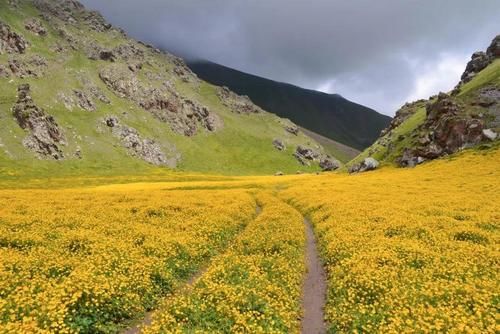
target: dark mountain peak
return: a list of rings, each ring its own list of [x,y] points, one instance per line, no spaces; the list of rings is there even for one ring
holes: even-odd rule
[[[362,149],[368,146],[377,138],[380,131],[389,124],[391,118],[359,104],[352,102],[337,94],[329,94],[299,87],[291,84],[279,82],[247,73],[205,60],[188,62],[188,66],[202,79],[216,85],[226,86],[237,93],[249,96],[252,101],[262,108],[279,116],[287,118],[304,128],[341,143],[358,149]]]

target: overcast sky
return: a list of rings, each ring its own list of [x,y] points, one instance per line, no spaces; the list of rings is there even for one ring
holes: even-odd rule
[[[340,94],[349,99],[373,108],[390,116],[406,101],[421,98],[451,89],[458,81],[472,52],[485,49],[496,34],[500,34],[500,0],[494,0],[140,0],[81,0],[88,7],[99,10],[112,23],[123,28],[132,36],[184,56],[206,59],[250,73],[308,88]]]

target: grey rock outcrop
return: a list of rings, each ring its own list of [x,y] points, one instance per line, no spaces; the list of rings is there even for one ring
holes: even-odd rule
[[[309,166],[310,162],[318,160],[320,157],[320,153],[308,147],[302,146],[304,145],[299,145],[294,153],[294,157],[303,165]]]
[[[44,57],[37,55],[31,56],[20,56],[10,59],[8,63],[10,69],[12,74],[17,77],[21,78],[34,77],[40,77],[44,75],[48,65],[47,61]]]
[[[161,87],[152,87],[143,83],[138,79],[137,75],[126,68],[118,66],[109,66],[100,71],[100,78],[117,96],[131,100],[135,102],[142,108],[151,113],[160,120],[169,124],[174,132],[188,136],[192,136],[196,134],[199,127],[205,128],[206,130],[211,132],[216,131],[222,127],[222,120],[215,114],[205,107],[192,100],[181,97],[174,91],[165,86]]]
[[[84,91],[80,90],[74,90],[73,92],[77,99],[78,106],[84,110],[89,111],[95,111],[96,107],[94,103],[87,95]]]
[[[36,153],[42,158],[48,157],[59,160],[65,157],[59,146],[65,144],[64,135],[53,117],[45,113],[43,109],[35,105],[30,94],[30,86],[27,84],[23,84],[18,87],[18,99],[12,110],[14,116],[21,128],[29,131],[29,135],[24,139],[23,144],[29,149]]]
[[[53,17],[63,21],[70,24],[73,24],[77,22],[76,17],[73,15],[80,13],[85,10],[83,5],[77,1],[71,0],[34,0],[34,4],[37,9],[47,18]]]
[[[294,124],[289,124],[284,126],[285,130],[290,133],[297,136],[299,132],[299,127]]]
[[[229,88],[225,87],[220,87],[217,92],[217,94],[223,105],[227,107],[232,111],[236,113],[243,114],[259,113],[263,111],[253,103],[248,96],[242,96],[238,95],[230,90]]]
[[[151,164],[158,166],[167,166],[175,169],[179,156],[176,152],[173,157],[169,158],[167,156],[163,151],[160,145],[153,140],[152,139],[144,138],[140,135],[136,129],[123,125],[119,121],[116,117],[110,116],[105,119],[104,122],[111,130],[114,136],[120,139],[121,143],[128,151],[130,155],[137,157]]]
[[[461,77],[461,81],[455,89],[455,93],[459,93],[461,85],[470,81],[480,72],[493,62],[496,58],[500,58],[500,35],[497,35],[493,40],[488,48],[486,52],[479,51],[474,53],[471,58],[467,65],[465,70]]]
[[[495,58],[499,58],[500,56],[500,35],[497,35],[493,40],[487,50],[487,53],[490,57]]]
[[[28,46],[28,42],[20,35],[12,30],[10,26],[0,21],[0,54],[7,53],[21,53],[19,54],[25,53]]]
[[[30,18],[24,22],[25,28],[27,30],[38,36],[46,36],[47,32],[45,28],[39,20],[35,18]]]
[[[402,167],[414,167],[424,162],[425,160],[424,158],[417,155],[416,154],[413,150],[407,148],[405,149],[404,150],[403,155],[398,159],[397,160],[398,165]]]
[[[112,25],[108,23],[100,13],[96,11],[83,11],[82,16],[83,21],[92,29],[98,32],[103,32],[108,30],[112,28]]]
[[[284,143],[281,139],[274,139],[273,141],[273,145],[276,149],[280,151],[284,151],[286,148],[285,144]]]

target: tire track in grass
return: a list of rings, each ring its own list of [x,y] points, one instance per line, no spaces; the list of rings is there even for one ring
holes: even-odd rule
[[[324,310],[326,299],[327,287],[326,274],[317,250],[317,246],[312,225],[308,218],[303,220],[306,227],[306,261],[307,273],[304,284],[303,297],[303,310],[304,314],[301,326],[301,332],[304,334],[321,334],[326,333],[326,325],[324,319]]]
[[[153,316],[154,311],[150,311],[145,314],[142,320],[132,327],[131,327],[123,331],[122,330],[122,334],[140,334],[143,328],[150,326],[152,324]],[[186,282],[183,286],[182,286],[172,295],[166,298],[171,298],[173,295],[181,293],[191,288],[198,279],[206,272],[209,267],[208,263],[206,266],[205,266],[190,278]],[[257,204],[255,212],[256,212],[255,216],[253,220],[257,219],[262,211],[262,207],[258,204]],[[242,233],[248,224],[238,233],[238,234]],[[233,240],[237,238],[237,235],[233,237]]]

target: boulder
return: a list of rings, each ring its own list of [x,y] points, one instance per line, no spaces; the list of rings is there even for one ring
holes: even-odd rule
[[[117,118],[113,116],[112,116],[105,118],[105,122],[108,127],[112,128],[118,125],[119,122]]]
[[[299,162],[303,165],[309,166],[311,161],[317,160],[320,156],[320,154],[312,149],[301,145],[300,145],[298,146],[297,146],[296,150],[293,155]]]
[[[279,171],[275,173],[275,176],[282,176],[285,174],[283,172]]]
[[[319,165],[322,170],[325,171],[333,171],[339,168],[340,168],[340,162],[330,157],[323,157],[320,161]]]
[[[397,159],[397,162],[400,167],[409,167],[411,168],[416,166],[422,163],[426,160],[424,158],[417,155],[416,154],[414,150],[407,148],[405,148],[403,154],[401,158]]]
[[[281,139],[274,139],[273,142],[273,146],[280,151],[284,151],[286,148],[286,147],[284,143]]]
[[[99,53],[99,59],[106,61],[114,62],[116,61],[116,57],[113,51],[107,50],[100,50]]]
[[[371,157],[369,157],[364,159],[361,163],[352,165],[349,169],[349,173],[356,173],[369,171],[377,169],[379,165],[379,162],[375,159]]]
[[[491,141],[494,141],[498,136],[498,134],[494,131],[491,129],[484,129],[482,132],[483,137]]]

